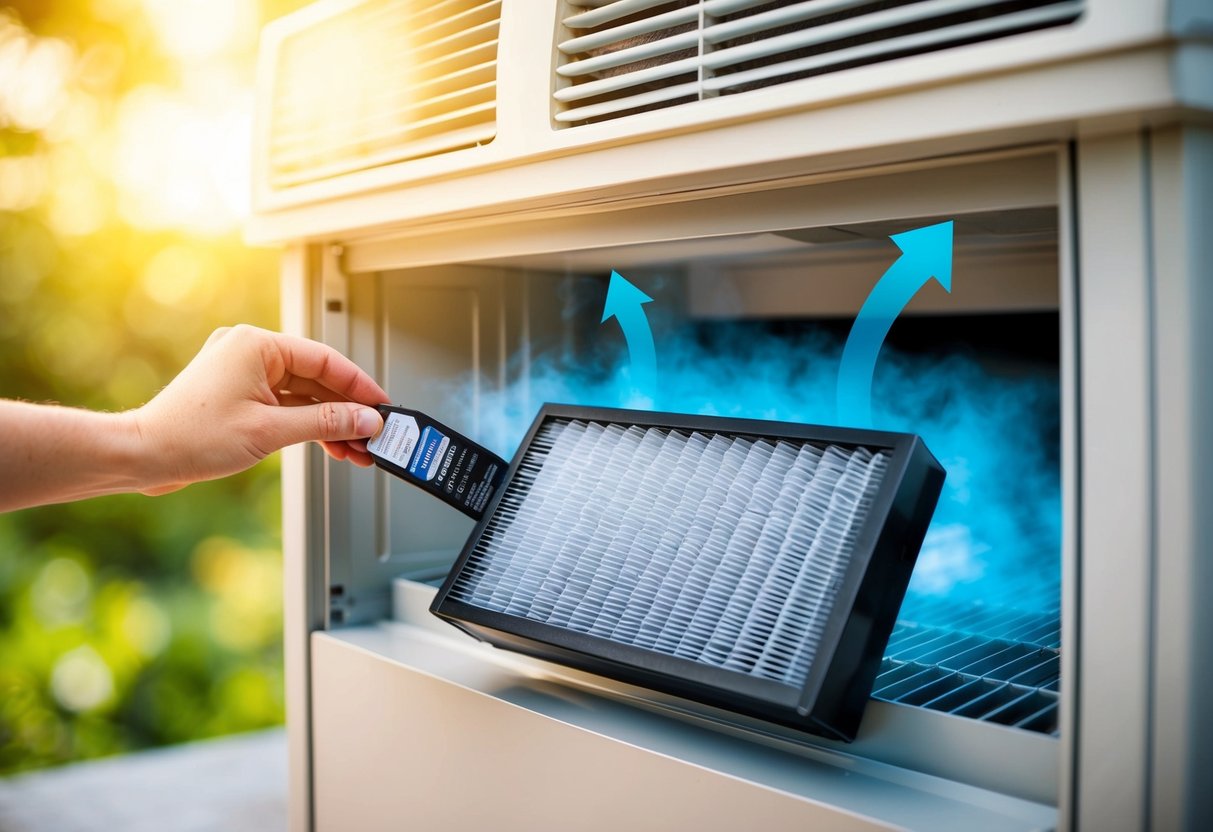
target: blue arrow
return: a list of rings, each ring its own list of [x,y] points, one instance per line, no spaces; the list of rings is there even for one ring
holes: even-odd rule
[[[650,325],[642,305],[653,300],[613,269],[601,320],[602,324],[612,317],[617,318],[627,344],[631,361],[631,376],[635,389],[640,393],[649,397],[651,401],[656,401],[656,364],[655,347]]]
[[[839,371],[837,391],[837,416],[839,424],[857,427],[871,426],[871,390],[876,361],[882,345],[894,320],[918,291],[934,276],[947,292],[951,292],[953,221],[948,221],[890,236],[903,253],[880,278],[857,315],[843,350]]]

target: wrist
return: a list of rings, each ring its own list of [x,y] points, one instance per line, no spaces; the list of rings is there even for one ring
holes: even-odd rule
[[[95,470],[94,486],[98,493],[125,493],[145,491],[151,481],[152,473],[149,469],[147,445],[141,433],[134,411],[114,413],[89,413],[85,411],[80,414],[89,421],[95,421],[93,429],[96,440],[93,451],[99,464]]]
[[[116,433],[121,437],[117,449],[120,456],[118,463],[122,471],[126,471],[133,485],[129,490],[149,495],[156,495],[171,492],[181,487],[166,462],[168,455],[162,447],[147,413],[146,406],[114,415],[122,421]]]

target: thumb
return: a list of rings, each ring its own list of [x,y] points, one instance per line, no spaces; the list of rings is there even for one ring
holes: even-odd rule
[[[375,409],[353,402],[323,402],[313,405],[282,408],[279,440],[285,445],[308,441],[338,441],[368,438],[376,434],[382,427],[382,417]]]

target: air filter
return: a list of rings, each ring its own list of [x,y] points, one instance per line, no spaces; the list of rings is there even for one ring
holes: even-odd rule
[[[432,611],[489,643],[717,706],[849,741],[856,731],[942,484],[945,473],[918,436],[748,420],[545,405],[525,438],[495,496],[434,601]]]

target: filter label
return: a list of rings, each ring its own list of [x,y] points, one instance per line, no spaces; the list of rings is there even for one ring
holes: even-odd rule
[[[429,481],[433,480],[443,468],[441,462],[447,454],[450,443],[450,439],[432,426],[428,425],[422,431],[416,453],[409,467],[409,472],[416,477]]]
[[[401,467],[408,465],[421,433],[417,422],[413,417],[399,413],[389,413],[379,434],[370,440],[367,445],[368,451]]]
[[[380,405],[377,410],[385,416],[384,428],[367,446],[376,464],[479,521],[509,466],[504,460],[461,434],[420,412],[390,405]]]

